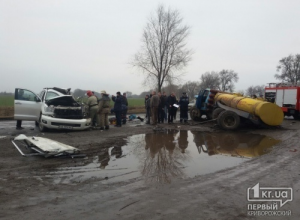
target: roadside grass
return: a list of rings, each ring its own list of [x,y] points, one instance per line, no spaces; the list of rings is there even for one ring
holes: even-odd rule
[[[0,95],[0,106],[3,107],[10,107],[14,106],[14,98],[13,96],[5,95]]]
[[[127,99],[128,101],[128,106],[131,107],[143,107],[144,105],[144,98],[129,98]]]
[[[0,106],[5,107],[13,107],[14,105],[14,98],[13,96],[1,95],[0,96]],[[129,108],[138,107],[144,107],[144,99],[142,98],[128,98],[128,106]],[[110,104],[112,107],[114,104],[114,102],[112,100]],[[86,99],[82,101],[86,102]]]

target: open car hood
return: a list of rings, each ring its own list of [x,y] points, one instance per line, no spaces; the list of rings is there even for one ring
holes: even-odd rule
[[[57,105],[66,106],[80,106],[80,104],[74,99],[72,95],[67,95],[63,96],[55,97],[46,101],[46,103],[48,106],[50,105],[59,106]]]

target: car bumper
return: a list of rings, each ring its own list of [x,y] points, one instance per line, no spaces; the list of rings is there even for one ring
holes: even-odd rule
[[[62,129],[79,130],[83,130],[88,129],[91,125],[91,119],[67,119],[55,118],[44,115],[42,115],[41,122],[45,127],[52,129]]]

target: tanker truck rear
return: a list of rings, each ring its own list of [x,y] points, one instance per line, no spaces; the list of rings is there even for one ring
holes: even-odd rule
[[[240,125],[242,121],[249,121],[255,124],[258,124],[272,126],[277,126],[281,124],[283,120],[284,116],[283,112],[280,107],[273,103],[263,101],[245,97],[241,95],[233,93],[228,93],[216,90],[206,89],[200,91],[195,105],[191,108],[190,113],[191,119],[195,121],[199,121],[202,116],[205,115],[207,119],[216,119],[219,126],[226,130],[233,130],[237,129]]]

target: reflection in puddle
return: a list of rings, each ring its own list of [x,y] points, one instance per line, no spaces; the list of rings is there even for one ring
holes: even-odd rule
[[[98,155],[94,157],[92,162],[85,166],[79,167],[63,168],[49,175],[55,175],[56,183],[63,183],[80,182],[91,178],[100,179],[104,183],[118,182],[140,177],[144,178],[146,182],[151,182],[169,183],[175,179],[182,178],[192,177],[209,173],[232,167],[250,158],[265,154],[271,151],[272,146],[280,142],[280,141],[262,135],[239,133],[216,133],[169,130],[164,133],[153,133],[129,136],[127,145],[123,146],[116,146],[109,148],[102,148]]]

